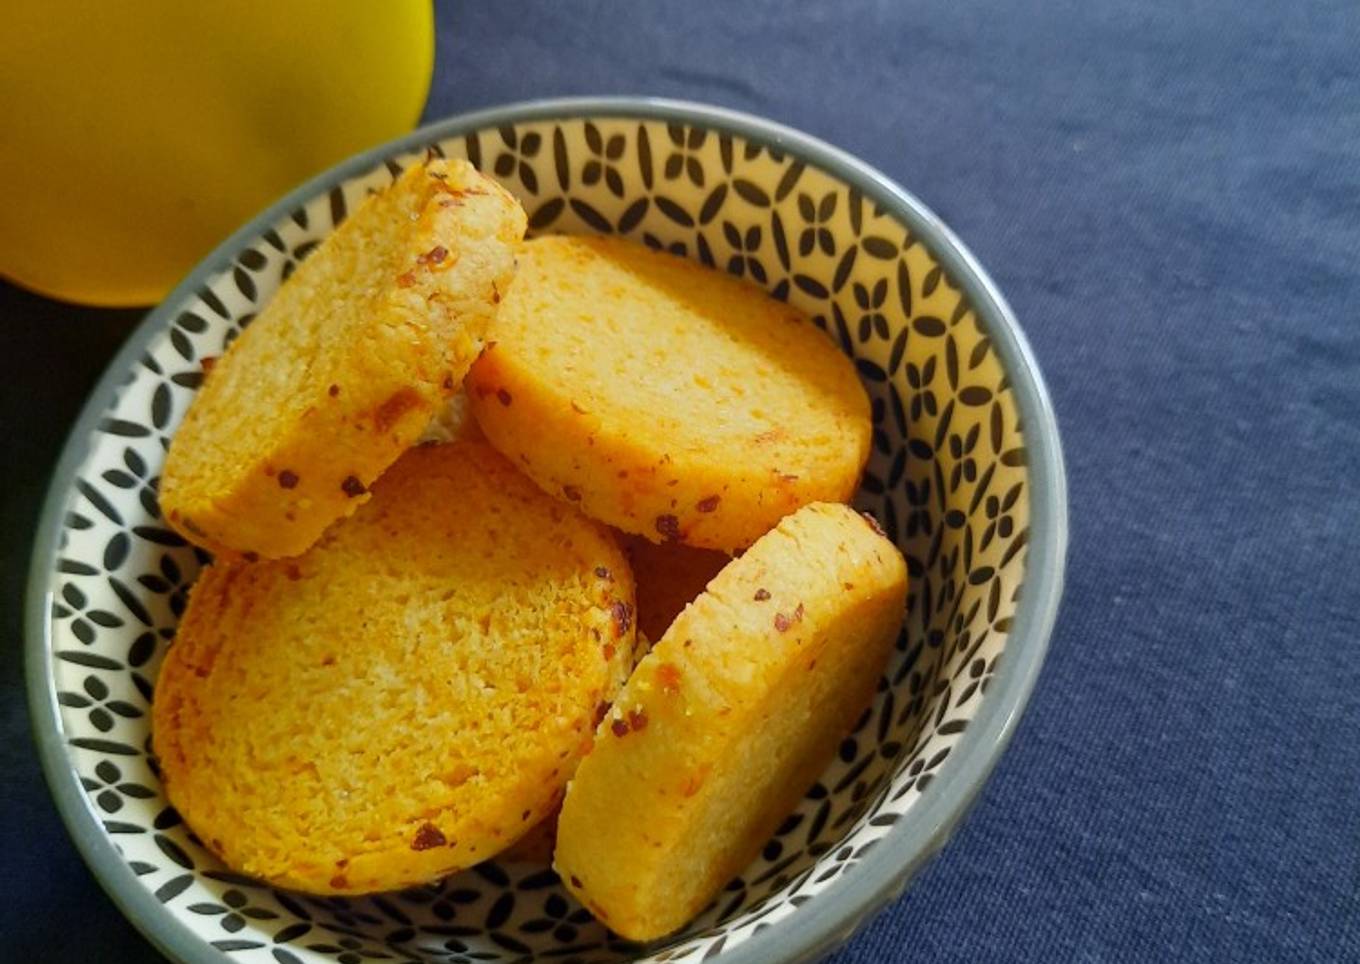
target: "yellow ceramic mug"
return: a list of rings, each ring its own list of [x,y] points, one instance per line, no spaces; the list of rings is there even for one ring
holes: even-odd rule
[[[235,0],[221,4],[166,0],[7,0],[0,33],[0,275],[44,294],[94,305],[133,305],[154,302],[229,232],[290,187],[354,152],[408,130],[420,118],[434,62],[432,0]]]

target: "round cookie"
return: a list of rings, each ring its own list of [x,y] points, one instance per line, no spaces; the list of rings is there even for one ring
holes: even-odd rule
[[[797,511],[721,571],[698,598],[684,610],[634,672],[599,727],[594,748],[569,784],[560,818],[554,865],[569,889],[615,932],[638,941],[669,934],[689,921],[752,859],[824,768],[871,697],[903,621],[907,576],[904,558],[874,525],[845,505],[814,504]]]
[[[330,523],[351,513],[365,500],[367,487],[419,437],[439,403],[456,389],[478,351],[492,315],[514,274],[514,248],[525,228],[525,214],[512,196],[463,161],[432,160],[411,167],[388,189],[367,199],[298,267],[249,326],[213,364],[172,440],[160,484],[159,501],[170,524],[192,541],[217,553],[272,558],[296,555],[312,544]]]
[[[609,531],[545,495],[483,442],[413,448],[374,485],[372,499],[299,558],[250,564],[218,562],[203,571],[158,679],[153,707],[153,739],[168,797],[201,839],[234,869],[281,886],[317,893],[362,893],[422,883],[479,862],[510,845],[558,807],[566,781],[591,743],[595,726],[632,666],[634,596],[628,563]]]
[[[672,541],[729,552],[745,547],[799,506],[816,501],[846,501],[854,492],[870,448],[870,403],[851,363],[803,313],[728,275],[620,239],[545,236],[523,244],[517,279],[493,323],[487,347],[466,378],[471,408],[488,439],[550,493],[579,504],[587,514],[655,542]]]

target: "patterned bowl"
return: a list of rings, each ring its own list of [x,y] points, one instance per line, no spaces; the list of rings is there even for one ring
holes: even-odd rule
[[[152,941],[171,956],[192,961],[275,962],[573,960],[800,960],[824,953],[896,893],[962,817],[1007,742],[1039,671],[1060,596],[1066,541],[1065,481],[1054,417],[1036,364],[1004,299],[957,239],[918,201],[864,164],[800,133],[753,118],[703,106],[639,99],[541,101],[453,118],[361,155],[306,184],[224,242],[133,334],[91,397],[60,460],[39,529],[27,603],[27,665],[32,714],[48,781],[73,838],[111,896]],[[740,275],[809,312],[855,362],[873,401],[874,450],[858,500],[904,550],[912,578],[907,625],[874,700],[830,767],[752,863],[683,934],[652,945],[626,943],[592,920],[544,866],[490,862],[431,886],[362,899],[318,898],[283,892],[230,872],[200,845],[162,795],[147,730],[155,673],[204,557],[163,524],[157,505],[157,480],[169,440],[202,378],[201,360],[220,353],[296,265],[359,200],[425,151],[468,157],[521,196],[533,231],[618,233]]]

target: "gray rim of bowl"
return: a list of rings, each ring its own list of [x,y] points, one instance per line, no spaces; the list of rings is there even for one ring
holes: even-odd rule
[[[877,170],[841,150],[795,129],[740,112],[691,102],[645,97],[580,97],[530,101],[466,113],[434,123],[348,159],[290,192],[233,234],[197,266],[134,330],[94,388],[70,433],[48,489],[35,540],[26,595],[26,674],[31,720],[45,776],[60,813],[81,854],[115,904],[160,950],[179,960],[220,964],[232,960],[183,924],[140,883],[103,830],[67,753],[52,671],[49,612],[52,565],[58,552],[61,522],[77,467],[87,458],[97,420],[113,400],[125,374],[152,339],[164,331],[177,307],[277,220],[336,183],[368,171],[392,154],[417,149],[429,142],[507,123],[592,117],[678,122],[725,132],[795,156],[856,187],[908,226],[959,284],[986,327],[1012,381],[1029,459],[1031,506],[1030,537],[1024,585],[999,671],[952,759],[916,805],[910,819],[898,824],[862,861],[850,878],[820,895],[775,927],[750,936],[725,957],[734,964],[817,959],[843,942],[870,915],[901,893],[914,873],[941,848],[970,808],[1014,733],[1042,665],[1061,599],[1068,538],[1066,479],[1055,414],[1033,352],[999,289],[953,232],[918,199]]]

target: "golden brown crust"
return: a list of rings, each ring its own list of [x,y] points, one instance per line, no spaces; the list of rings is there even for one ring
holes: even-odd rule
[[[438,406],[455,391],[479,349],[488,323],[513,276],[513,247],[524,231],[524,213],[509,194],[461,161],[432,161],[411,167],[389,189],[367,200],[306,260],[212,368],[173,439],[161,481],[160,501],[169,523],[190,540],[223,555],[272,558],[295,555],[309,547],[332,521],[347,516],[365,501],[368,487],[422,432]]]
[[[425,882],[490,857],[554,812],[576,763],[591,745],[601,706],[609,702],[632,666],[634,594],[627,561],[609,531],[545,496],[484,443],[464,442],[413,448],[374,485],[373,499],[299,558],[255,563],[215,563],[202,573],[157,682],[152,733],[168,797],[203,841],[233,868],[276,884],[315,893],[361,893]]]
[[[814,504],[797,511],[726,567],[678,618],[634,672],[597,732],[595,748],[578,769],[568,789],[559,822],[554,865],[569,889],[613,930],[636,941],[660,937],[684,925],[753,857],[830,760],[837,744],[869,701],[905,615],[906,567],[898,550],[853,510],[843,505]]]
[[[804,314],[731,277],[619,239],[548,237],[526,242],[520,254],[518,281],[502,305],[485,350],[466,378],[470,406],[487,438],[552,495],[578,504],[588,515],[655,542],[678,542],[730,552],[750,544],[788,513],[812,501],[845,501],[856,489],[870,442],[869,403],[852,365]]]

